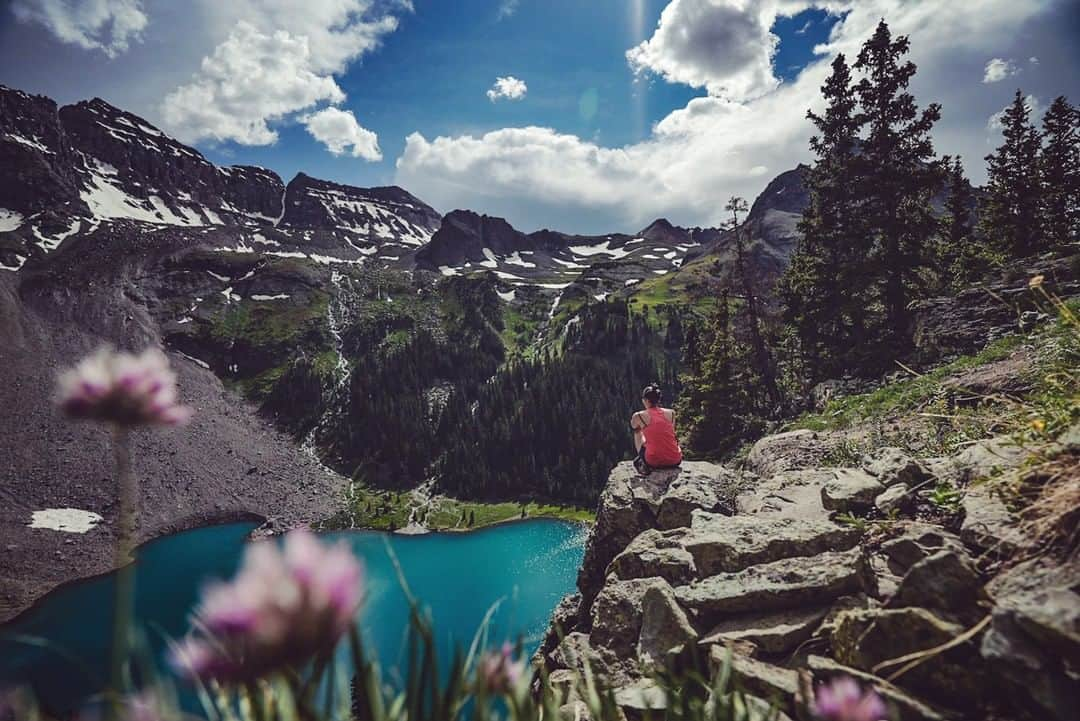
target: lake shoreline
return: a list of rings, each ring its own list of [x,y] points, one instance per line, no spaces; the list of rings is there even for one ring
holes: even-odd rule
[[[325,532],[324,542],[346,546],[364,564],[364,603],[355,616],[361,630],[380,658],[395,658],[409,622],[411,599],[416,598],[437,619],[444,634],[438,653],[448,660],[456,644],[468,644],[496,608],[506,605],[491,627],[495,637],[538,639],[560,599],[573,589],[584,552],[585,531],[580,525],[551,519],[532,519],[531,524],[499,524],[472,533],[408,538],[387,532],[356,529]],[[48,700],[50,713],[62,718],[107,681],[97,675],[75,673],[80,668],[99,668],[111,642],[111,611],[119,575],[115,571],[58,585],[0,630],[0,678],[33,688],[39,699]],[[136,624],[146,630],[144,656],[164,670],[169,642],[187,634],[206,583],[234,577],[249,547],[256,520],[207,526],[156,539],[139,547],[134,569]],[[195,704],[194,695],[181,687],[180,694]]]
[[[253,525],[247,536],[249,541],[278,537],[288,532],[290,528],[271,529],[267,527],[269,519],[260,514],[244,511],[226,511],[201,518],[194,516],[179,520],[170,526],[166,526],[160,534],[141,541],[135,548],[136,558],[148,548],[179,534],[217,526],[248,522]],[[592,525],[592,521],[578,520],[547,516],[502,519],[471,528],[445,528],[429,529],[422,533],[405,533],[370,527],[338,528],[317,530],[321,534],[335,534],[356,532],[367,533],[383,533],[400,538],[415,537],[444,534],[449,535],[460,535],[491,530],[516,523],[545,522]],[[4,628],[21,622],[52,596],[65,591],[70,587],[90,582],[111,574],[123,567],[111,565],[103,570],[66,579],[35,595],[30,602],[15,611],[14,615],[0,616],[0,636]]]

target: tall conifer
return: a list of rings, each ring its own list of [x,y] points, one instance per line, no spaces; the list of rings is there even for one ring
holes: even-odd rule
[[[862,209],[872,226],[873,257],[877,265],[875,274],[882,279],[880,296],[885,315],[882,331],[876,338],[880,361],[892,360],[907,347],[910,341],[910,313],[908,305],[920,283],[920,271],[929,263],[930,241],[936,225],[929,202],[943,180],[940,163],[936,161],[930,131],[940,116],[940,106],[934,102],[921,112],[908,88],[917,67],[904,59],[910,49],[907,36],[893,38],[887,24],[882,20],[871,38],[864,43],[854,67],[865,74],[856,86],[859,103],[859,118],[865,122],[867,132],[861,146],[862,188],[865,195]]]
[[[975,237],[972,221],[972,212],[974,197],[972,189],[965,175],[961,158],[957,156],[953,158],[947,156],[943,159],[947,172],[947,192],[941,224],[938,253],[939,272],[946,290],[960,290],[985,270],[986,263],[979,244]]]
[[[1049,248],[1059,250],[1080,241],[1080,109],[1070,104],[1064,96],[1059,96],[1052,102],[1043,119],[1043,147],[1039,161],[1039,167],[1041,184],[1040,223]]]
[[[987,193],[982,212],[982,225],[984,233],[993,245],[1008,256],[1022,258],[1030,256],[1043,249],[1044,243],[1039,225],[1041,185],[1039,167],[1040,137],[1030,118],[1032,108],[1018,88],[1013,102],[1002,114],[1004,142],[995,152],[986,156],[988,167]]]
[[[810,384],[835,374],[847,364],[847,350],[860,347],[864,326],[866,275],[861,267],[867,254],[858,248],[864,240],[863,225],[859,209],[859,170],[857,160],[859,121],[855,114],[856,100],[851,83],[851,71],[841,53],[832,63],[832,72],[821,89],[827,105],[823,116],[808,110],[807,116],[818,130],[809,143],[817,159],[805,178],[811,200],[799,224],[801,236],[779,288],[784,304],[785,318],[794,328],[805,377]]]

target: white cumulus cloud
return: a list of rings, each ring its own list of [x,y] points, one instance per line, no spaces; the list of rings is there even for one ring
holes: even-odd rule
[[[376,133],[360,126],[352,112],[334,107],[328,107],[321,110],[304,116],[301,120],[309,132],[315,139],[324,144],[333,155],[347,154],[369,161],[380,161],[382,157]]]
[[[776,2],[748,2],[744,0],[673,0],[663,10],[657,27],[652,37],[626,52],[627,59],[636,72],[652,71],[670,82],[708,89],[709,94],[739,99],[757,97],[775,88],[780,83],[773,73],[772,60],[779,40],[770,30],[777,13]]]
[[[498,77],[493,85],[486,93],[488,98],[493,102],[503,98],[510,100],[519,100],[525,97],[527,90],[527,86],[525,82],[513,76],[508,76],[504,77]]]
[[[383,37],[397,28],[397,17],[386,13],[387,4],[368,0],[310,0],[302,4],[285,0],[234,0],[209,6],[207,12],[216,13],[215,24],[232,28],[227,37],[206,57],[192,79],[167,94],[160,109],[166,128],[188,143],[208,139],[260,146],[277,141],[273,123],[299,118],[295,114],[312,109],[321,103],[338,104],[346,98],[333,76],[343,72],[351,62],[378,47]],[[401,0],[392,7],[410,11],[411,3]]]
[[[982,82],[986,84],[998,82],[1018,73],[1018,69],[1013,61],[1000,58],[992,58],[985,66]]]
[[[804,111],[822,108],[820,89],[835,53],[844,52],[851,63],[882,17],[886,17],[894,36],[910,35],[913,61],[920,67],[912,88],[921,106],[937,101],[944,103],[943,117],[934,130],[937,152],[964,155],[974,176],[981,171],[976,159],[985,155],[985,118],[1001,105],[980,82],[970,83],[970,68],[981,68],[992,52],[1021,53],[1017,31],[1052,5],[1051,1],[973,0],[969,3],[935,0],[913,3],[891,0],[808,0],[804,2],[713,0],[671,0],[652,38],[631,50],[630,63],[660,73],[670,80],[708,89],[708,94],[694,99],[660,119],[645,140],[613,147],[547,127],[505,128],[474,134],[430,136],[411,133],[397,162],[395,181],[439,208],[468,207],[506,217],[524,229],[555,227],[582,232],[636,231],[660,215],[684,225],[714,225],[722,220],[721,200],[733,194],[753,199],[771,177],[811,159],[807,141],[813,131]],[[766,60],[776,45],[768,30],[778,16],[791,16],[808,7],[821,7],[839,16],[826,44],[816,49],[816,57],[791,82],[777,83]],[[715,47],[732,29],[716,18],[725,18],[748,35],[732,40],[739,48]]]
[[[21,21],[38,23],[50,30],[61,41],[88,49],[98,49],[110,57],[115,57],[129,49],[131,42],[138,41],[149,20],[140,0],[17,0],[10,6],[16,18]]]

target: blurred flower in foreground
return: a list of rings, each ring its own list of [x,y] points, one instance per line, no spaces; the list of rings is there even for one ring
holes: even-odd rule
[[[22,691],[13,687],[0,686],[0,721],[19,721],[17,720],[25,717],[22,714],[25,704],[25,699]]]
[[[121,426],[131,426],[147,424],[162,425],[176,425],[184,423],[190,418],[192,411],[178,402],[175,374],[170,370],[167,358],[160,350],[151,348],[138,355],[115,351],[108,347],[103,347],[59,376],[59,402],[64,412],[71,417],[104,421]]]
[[[286,666],[300,665],[322,652],[329,651],[352,624],[363,595],[361,565],[344,542],[330,547],[319,542],[311,532],[299,529],[286,535],[283,548],[269,542],[254,543],[246,549],[242,569],[231,582],[213,584],[204,591],[202,601],[195,613],[194,624],[199,631],[173,647],[172,664],[186,677],[224,681],[245,681]]]
[[[480,658],[477,664],[477,675],[480,686],[489,694],[502,693],[508,693],[516,686],[524,674],[525,661],[513,660],[513,651],[511,645],[507,642],[503,646],[500,652],[489,651]]]
[[[839,677],[818,688],[812,712],[820,719],[831,721],[882,721],[887,718],[885,705],[874,689],[867,689],[864,693],[856,681],[849,677]]]

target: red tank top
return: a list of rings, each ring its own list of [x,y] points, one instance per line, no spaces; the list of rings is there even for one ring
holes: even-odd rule
[[[673,424],[667,417],[663,410],[657,407],[648,408],[649,422],[642,430],[645,440],[645,461],[651,466],[657,467],[674,466],[680,464],[682,460],[682,453],[676,438]]]

